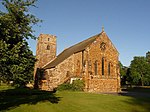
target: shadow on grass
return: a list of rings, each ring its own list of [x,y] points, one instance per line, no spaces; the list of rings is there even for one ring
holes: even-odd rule
[[[131,99],[127,101],[124,101],[125,103],[135,106],[135,108],[133,108],[132,112],[140,112],[142,111],[138,109],[137,110],[136,105],[141,106],[141,108],[144,110],[141,112],[150,112],[150,86],[149,88],[141,87],[136,87],[132,88],[122,89],[122,92],[118,94],[123,96],[127,96],[131,97]]]
[[[15,89],[11,89],[0,91],[0,111],[2,111],[12,109],[17,107],[22,104],[37,104],[39,102],[49,101],[51,103],[58,103],[60,101],[60,97],[56,97],[55,94],[55,93],[47,91],[38,90],[26,88],[17,88]]]

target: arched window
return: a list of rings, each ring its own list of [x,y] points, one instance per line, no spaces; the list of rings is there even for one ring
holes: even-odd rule
[[[47,45],[47,50],[50,50],[50,45]]]
[[[111,63],[109,61],[108,66],[108,74],[110,77],[111,69]]]
[[[94,64],[95,68],[94,66],[95,70],[95,75],[99,74],[98,73],[98,61],[96,60]]]
[[[104,56],[102,59],[102,75],[104,75]]]
[[[91,60],[88,61],[88,66],[90,72],[92,69],[92,65]]]

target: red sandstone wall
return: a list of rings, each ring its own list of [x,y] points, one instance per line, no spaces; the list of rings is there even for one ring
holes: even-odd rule
[[[59,64],[53,69],[51,69],[45,70],[48,72],[47,83],[45,83],[45,85],[44,84],[43,89],[46,88],[45,86],[48,86],[46,87],[50,90],[52,90],[54,88],[55,88],[59,85],[65,82],[65,81],[69,81],[71,77],[81,77],[82,73],[81,71],[82,69],[82,52],[80,52],[75,54],[74,54],[69,57]]]
[[[102,78],[104,79],[95,79],[89,80],[90,85],[89,86],[89,90],[87,91],[92,92],[118,92],[119,88],[118,89],[118,84],[117,79],[106,79]]]
[[[117,92],[120,87],[120,80],[118,70],[118,55],[119,55],[116,49],[109,39],[105,33],[104,31],[101,36],[94,41],[86,50],[84,54],[84,60],[86,60],[86,64],[87,64],[85,72],[85,82],[86,86],[85,90],[87,91],[94,92]],[[102,58],[104,58],[104,75],[102,75]],[[97,59],[97,76],[95,73],[95,62]],[[105,43],[105,49],[101,49],[101,44],[102,42]],[[108,65],[110,62],[110,75],[108,72]],[[91,62],[91,66],[88,65],[89,61]]]

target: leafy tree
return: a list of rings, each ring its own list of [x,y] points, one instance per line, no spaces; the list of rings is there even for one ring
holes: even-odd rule
[[[131,83],[132,82],[131,79],[130,72],[130,68],[125,66],[123,66],[121,62],[119,62],[120,66],[121,82],[121,85],[126,85],[127,83]]]
[[[134,57],[134,60],[131,61],[130,69],[132,80],[133,78],[133,83],[135,84],[139,84],[143,86],[146,85],[150,85],[150,65],[147,61],[146,57]]]
[[[119,60],[120,71],[121,79],[121,85],[124,85],[126,81],[126,69],[125,68]]]
[[[131,76],[130,66],[129,68],[128,66],[126,73],[126,79],[129,84],[132,84],[133,80]]]
[[[149,65],[150,63],[150,52],[149,50],[146,54],[146,58],[147,58]]]
[[[125,76],[126,74],[125,66],[123,66],[123,64],[119,61],[120,68],[120,72],[121,76]]]
[[[6,8],[6,12],[4,12],[0,11],[0,75],[1,79],[0,80],[2,80],[6,82],[13,81],[15,85],[22,86],[26,85],[31,79],[32,81],[33,73],[33,69],[35,61],[35,57],[34,57],[32,52],[29,47],[27,41],[27,39],[31,38],[32,39],[36,39],[36,38],[33,34],[34,30],[33,32],[32,26],[38,23],[40,20],[35,17],[34,15],[30,14],[28,10],[30,6],[36,6],[34,5],[36,1],[37,0],[2,0],[2,5]]]

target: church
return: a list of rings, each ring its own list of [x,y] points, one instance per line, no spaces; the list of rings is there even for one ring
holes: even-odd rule
[[[85,86],[84,91],[89,92],[119,92],[120,90],[120,82],[119,57],[119,53],[116,48],[111,41],[104,30],[104,28],[103,27],[101,33],[98,34],[88,38],[87,39],[76,44],[71,46],[71,47],[64,49],[60,54],[56,56],[56,50],[57,46],[56,42],[57,40],[56,36],[47,34],[41,34],[38,38],[37,46],[36,51],[36,55],[37,61],[35,65],[34,75],[35,81],[40,89],[45,90],[51,91],[56,88],[60,85],[66,82],[70,82],[70,83],[74,80],[83,80],[85,84]]]

